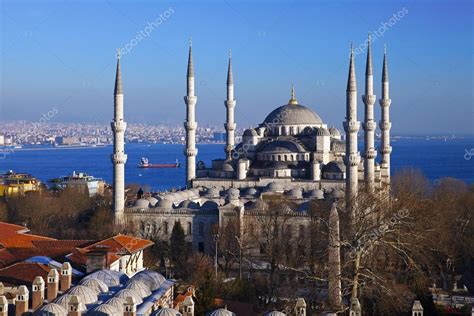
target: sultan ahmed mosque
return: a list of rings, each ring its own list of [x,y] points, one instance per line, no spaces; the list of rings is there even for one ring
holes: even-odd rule
[[[357,114],[358,100],[354,52],[351,47],[347,84],[345,117],[343,121],[344,133],[333,127],[329,127],[317,113],[310,108],[299,103],[293,86],[287,102],[271,111],[257,127],[245,130],[241,143],[235,145],[235,112],[238,108],[236,98],[231,55],[228,62],[225,105],[226,115],[224,126],[226,130],[225,159],[215,159],[210,166],[199,160],[196,139],[198,101],[195,85],[195,76],[192,46],[189,47],[186,84],[187,92],[184,101],[186,108],[184,127],[186,131],[186,141],[184,152],[186,159],[186,189],[171,192],[150,194],[126,201],[125,192],[124,166],[126,159],[124,140],[126,125],[123,114],[124,103],[120,62],[118,57],[115,85],[115,114],[112,126],[114,133],[114,152],[111,157],[114,168],[113,199],[115,220],[132,223],[141,236],[168,240],[174,222],[179,220],[185,229],[187,240],[193,249],[208,253],[211,240],[209,233],[213,225],[223,226],[229,218],[239,218],[242,222],[250,221],[262,205],[264,195],[280,195],[293,201],[297,207],[291,211],[295,225],[306,225],[310,220],[306,213],[308,202],[313,199],[321,200],[345,197],[347,203],[361,189],[372,192],[382,189],[390,183],[390,104],[387,54],[385,49],[381,74],[381,97],[379,101],[381,108],[381,117],[378,123],[381,133],[381,148],[375,148],[375,133],[377,125],[374,110],[375,103],[371,40],[369,35],[367,47],[364,93],[361,97],[365,109],[362,126],[364,141],[362,154],[358,149],[358,133],[361,127]]]

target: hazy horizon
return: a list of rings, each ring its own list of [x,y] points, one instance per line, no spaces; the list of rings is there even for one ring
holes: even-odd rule
[[[373,33],[373,60],[375,93],[379,99],[383,46],[387,44],[392,103],[391,114],[394,135],[474,135],[472,83],[472,3],[468,1],[396,1],[392,2],[364,1],[356,3],[348,1],[281,1],[256,3],[249,1],[210,1],[197,4],[191,1],[139,2],[106,1],[66,3],[59,1],[2,1],[1,60],[1,92],[0,121],[23,120],[36,121],[53,108],[59,109],[50,121],[69,122],[110,122],[113,114],[113,93],[116,48],[123,49],[122,69],[125,99],[125,121],[132,123],[166,122],[181,125],[185,116],[184,102],[188,40],[192,36],[198,101],[196,108],[198,125],[222,126],[225,119],[225,86],[228,52],[232,48],[236,101],[236,119],[238,127],[256,126],[275,108],[287,103],[291,86],[294,82],[298,101],[318,113],[326,124],[342,128],[345,112],[345,94],[348,64],[349,44],[353,42],[357,51],[356,61],[359,119],[363,121],[363,105],[361,97],[364,93],[365,51],[362,46],[369,32]],[[375,103],[376,122],[380,121],[380,107]]]

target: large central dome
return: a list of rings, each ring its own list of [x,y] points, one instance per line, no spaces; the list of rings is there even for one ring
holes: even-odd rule
[[[323,123],[320,117],[314,112],[310,109],[302,105],[298,104],[288,104],[277,108],[270,113],[264,120],[264,124],[275,125],[319,125]]]
[[[323,124],[322,120],[315,112],[308,108],[304,106],[299,104],[295,96],[294,89],[292,86],[291,98],[287,104],[277,108],[270,113],[265,119],[263,123],[265,125],[319,125]]]

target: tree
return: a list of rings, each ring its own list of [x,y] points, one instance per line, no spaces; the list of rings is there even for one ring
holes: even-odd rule
[[[188,251],[183,228],[180,221],[176,221],[173,227],[170,239],[170,259],[172,264],[175,268],[175,273],[180,276],[184,271],[183,269],[185,266],[188,255]]]

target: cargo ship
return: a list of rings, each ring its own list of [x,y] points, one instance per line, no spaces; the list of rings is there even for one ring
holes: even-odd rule
[[[149,163],[148,159],[144,157],[142,157],[140,163],[138,164],[138,168],[179,168],[180,166],[180,165],[177,158],[175,163],[169,163],[153,164]]]

